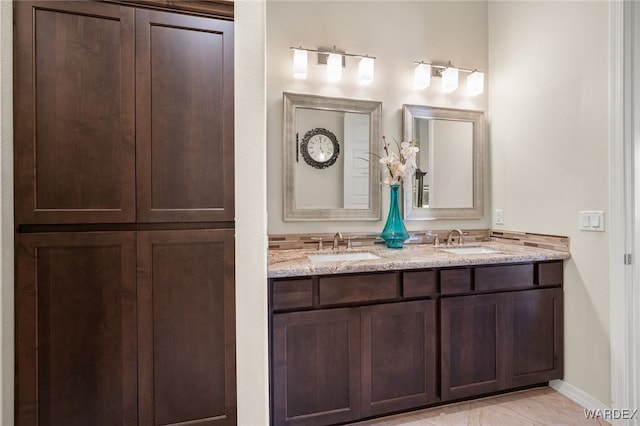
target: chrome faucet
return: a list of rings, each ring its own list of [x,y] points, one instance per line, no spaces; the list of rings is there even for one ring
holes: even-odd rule
[[[341,233],[342,232],[337,232],[334,236],[333,240],[333,244],[332,249],[335,250],[339,249],[339,242],[342,241],[343,241],[343,237]]]
[[[435,247],[439,247],[440,245],[439,237],[437,233],[433,233],[432,231],[429,231],[424,235],[428,237],[433,237],[433,246]]]
[[[448,246],[452,245],[453,237],[453,233],[458,233],[459,236],[458,245],[460,245],[464,244],[464,237],[462,231],[459,229],[455,229],[448,232],[446,244]]]

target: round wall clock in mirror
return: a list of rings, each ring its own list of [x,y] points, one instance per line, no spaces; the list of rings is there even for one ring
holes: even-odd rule
[[[318,169],[324,169],[334,164],[338,158],[340,150],[338,141],[334,133],[324,128],[315,128],[305,133],[301,142],[300,149],[305,162],[311,166]]]

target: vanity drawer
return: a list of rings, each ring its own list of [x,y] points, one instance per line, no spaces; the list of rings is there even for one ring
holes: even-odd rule
[[[414,297],[418,297],[434,295],[438,293],[437,282],[437,270],[426,270],[424,271],[412,271],[403,273],[403,297],[407,298]]]
[[[467,268],[463,268],[459,269],[446,269],[440,271],[440,280],[441,294],[446,295],[470,292],[471,290],[471,269]]]
[[[275,280],[272,284],[272,309],[276,310],[313,307],[313,295],[312,291],[313,287],[311,278],[303,279]]]
[[[552,262],[546,262],[537,264],[537,278],[536,283],[541,286],[563,285],[563,265],[562,261],[554,261]]]
[[[398,274],[394,273],[382,273],[378,274],[365,274],[319,277],[319,301],[320,305],[329,305],[386,300],[390,300],[399,298]]]
[[[480,267],[475,267],[475,291],[481,291],[507,289],[530,287],[534,285],[534,264],[523,264],[521,265],[507,265]]]

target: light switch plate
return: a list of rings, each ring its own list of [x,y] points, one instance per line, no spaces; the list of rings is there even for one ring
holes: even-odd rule
[[[579,229],[583,231],[587,231],[604,232],[604,211],[579,211]]]

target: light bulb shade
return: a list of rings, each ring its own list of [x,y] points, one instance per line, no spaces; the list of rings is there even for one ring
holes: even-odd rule
[[[459,69],[452,67],[447,67],[442,73],[442,90],[448,93],[452,92],[457,89],[458,85],[458,79]]]
[[[342,55],[333,53],[328,55],[327,64],[327,77],[329,81],[340,81],[342,74]]]
[[[308,64],[307,57],[307,51],[305,50],[294,49],[293,68],[294,74],[294,78],[299,79],[306,79],[307,75],[307,68]]]
[[[416,67],[414,71],[414,84],[416,88],[421,90],[426,88],[430,86],[431,68],[430,64],[419,63]]]
[[[474,71],[467,77],[467,88],[469,96],[476,96],[483,93],[484,87],[484,72]]]
[[[374,74],[374,62],[373,58],[363,57],[359,62],[358,75],[358,80],[360,84],[366,85],[370,84],[373,80]]]

